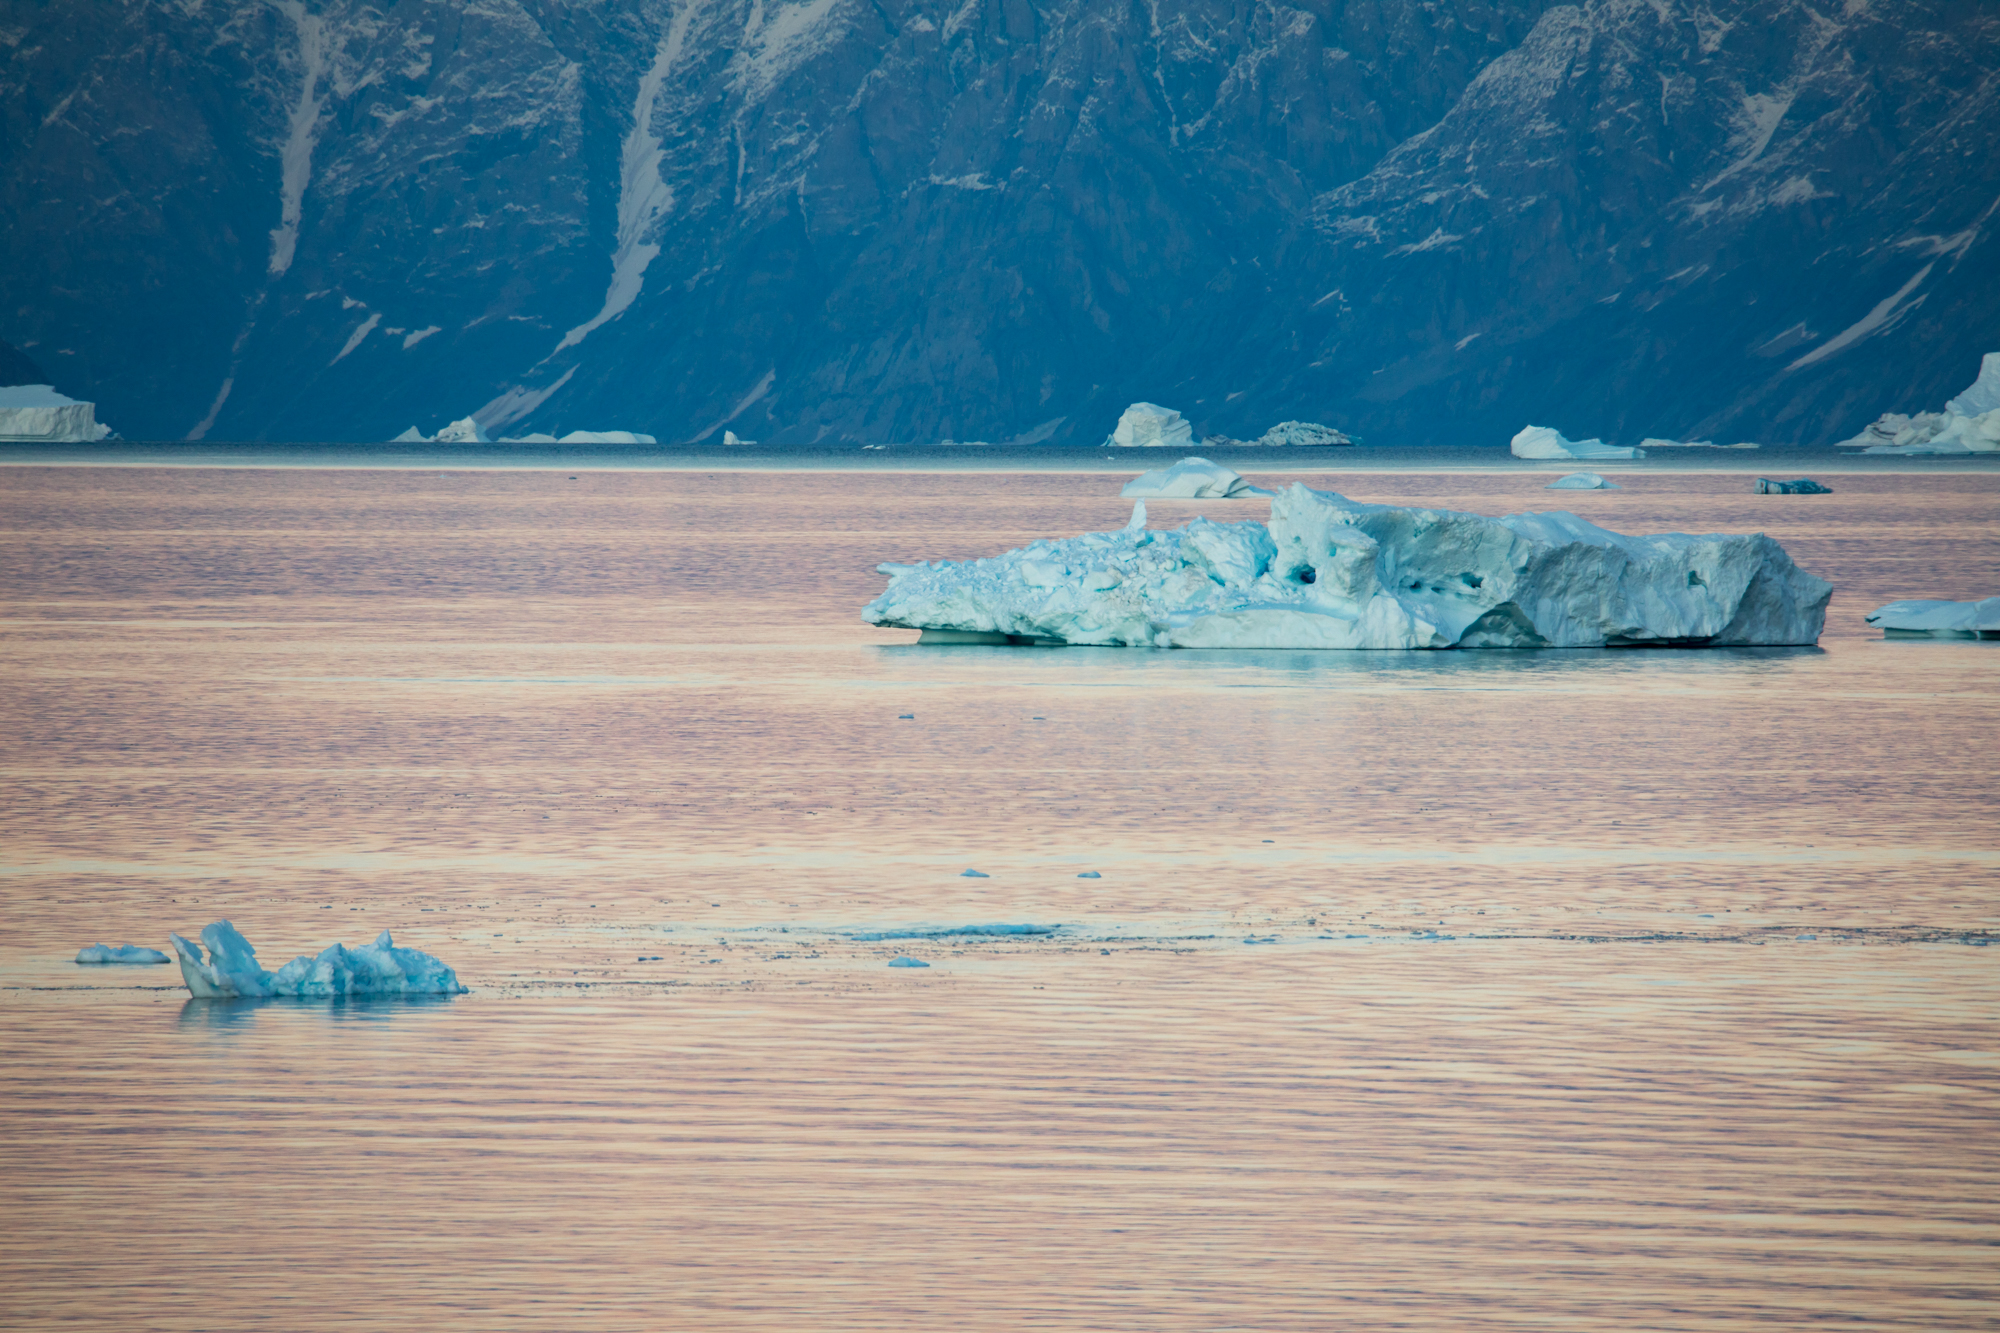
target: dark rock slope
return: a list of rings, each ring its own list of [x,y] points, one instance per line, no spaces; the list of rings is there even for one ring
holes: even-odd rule
[[[1608,0],[1578,5],[1478,0],[1320,0],[1316,3],[921,0],[255,1],[169,6],[52,0],[0,14],[0,326],[134,436],[374,440],[476,411],[495,433],[624,428],[695,438],[1095,441],[1137,397],[1180,406],[1202,431],[1251,436],[1278,418],[1322,419],[1382,441],[1499,445],[1527,419],[1630,443],[1645,434],[1823,442],[1888,408],[1937,406],[2000,341],[1995,213],[2000,177],[2000,9],[1971,0]]]

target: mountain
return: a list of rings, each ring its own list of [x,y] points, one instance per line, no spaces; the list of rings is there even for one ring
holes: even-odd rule
[[[177,6],[51,0],[0,17],[0,334],[35,354],[134,438],[380,439],[475,412],[493,433],[628,428],[676,441],[736,433],[769,441],[979,439],[1095,443],[1136,398],[1178,406],[1203,434],[1253,435],[1280,418],[1318,419],[1384,442],[1498,445],[1528,420],[1584,435],[1827,442],[1891,408],[1936,407],[2000,344],[1995,214],[2000,192],[2000,8],[1973,0],[1606,0],[1572,6],[1499,0],[1147,0],[884,0],[481,0],[218,0]]]
[[[0,341],[0,387],[45,384],[49,382],[43,373],[27,355],[4,341]]]

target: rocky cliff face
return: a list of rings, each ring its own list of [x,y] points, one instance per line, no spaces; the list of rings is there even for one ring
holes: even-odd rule
[[[1579,435],[1830,440],[1892,406],[1936,406],[2000,343],[1994,222],[2000,187],[2000,12],[1971,0],[1606,0],[1574,6],[1503,0],[1156,0],[885,0],[483,0],[237,0],[185,6],[54,0],[0,22],[0,332],[136,437],[378,439],[475,411],[493,433],[624,427],[678,440],[737,433],[767,440],[1099,439],[1134,398],[1180,406],[1203,432],[1252,436],[1280,417],[1324,420],[1381,441],[1498,445],[1529,419]]]

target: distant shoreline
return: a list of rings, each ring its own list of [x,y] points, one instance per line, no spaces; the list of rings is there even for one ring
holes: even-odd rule
[[[1609,475],[1639,473],[1931,473],[2000,474],[2000,455],[1927,457],[1869,456],[1822,446],[1769,446],[1755,450],[1707,449],[1658,450],[1644,460],[1528,460],[1511,458],[1504,446],[1431,448],[1384,446],[1302,447],[1194,447],[1189,450],[946,445],[799,447],[665,445],[515,445],[191,443],[118,441],[92,444],[0,443],[0,466],[256,468],[396,470],[501,470],[883,472],[1137,473],[1193,454],[1245,473],[1428,472],[1561,474],[1584,469]]]

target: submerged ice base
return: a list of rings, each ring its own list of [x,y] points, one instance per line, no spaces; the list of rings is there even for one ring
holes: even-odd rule
[[[196,998],[330,998],[348,996],[448,995],[464,993],[452,969],[427,953],[394,946],[389,931],[383,931],[372,945],[350,949],[336,942],[316,956],[298,956],[273,974],[257,963],[254,948],[227,919],[209,924],[200,934],[209,954],[204,961],[201,947],[177,934],[170,935],[188,990]]]
[[[880,566],[890,586],[862,612],[866,622],[962,641],[1202,648],[1333,649],[1809,645],[1819,636],[1832,585],[1798,568],[1778,543],[1761,534],[1623,536],[1562,512],[1492,518],[1453,511],[1366,504],[1294,484],[1272,501],[1270,523],[1194,521],[1175,531],[1146,530],[1142,502],[1125,530],[1047,541],[983,560]]]

